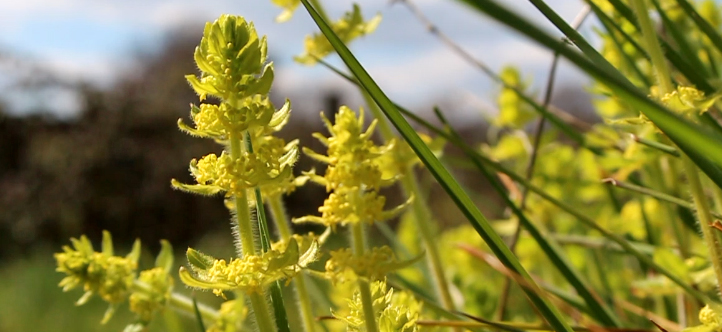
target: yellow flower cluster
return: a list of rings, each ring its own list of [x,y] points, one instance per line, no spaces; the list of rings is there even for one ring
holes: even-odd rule
[[[384,246],[371,248],[371,251],[367,252],[363,255],[355,255],[350,248],[344,248],[330,252],[330,257],[327,261],[325,267],[325,277],[335,283],[342,283],[348,281],[349,278],[360,277],[372,280],[377,280],[382,279],[390,272],[404,268],[416,262],[423,257],[423,254],[406,261],[399,261],[390,247]],[[349,275],[347,271],[353,271],[353,276]]]
[[[206,330],[206,332],[230,332],[241,331],[241,326],[248,314],[248,309],[242,300],[232,300],[222,303],[219,312],[219,317],[211,327]]]
[[[215,295],[222,296],[224,291],[235,290],[241,290],[247,293],[260,293],[269,284],[276,281],[294,276],[318,257],[319,244],[314,240],[302,254],[294,237],[288,241],[285,251],[271,250],[260,255],[245,255],[241,258],[232,259],[228,262],[222,259],[216,259],[189,248],[187,254],[188,260],[191,265],[191,271],[181,266],[180,275],[181,279],[187,286],[203,289],[212,289]]]
[[[387,289],[386,281],[376,281],[371,286],[371,294],[373,305],[374,314],[378,322],[378,330],[381,332],[415,332],[420,330],[416,324],[421,308],[421,304],[410,295],[404,292],[394,293],[393,288]],[[366,331],[366,321],[364,317],[362,301],[360,293],[356,292],[348,303],[349,307],[349,313],[344,315],[333,313],[336,318],[347,323],[347,331],[357,332]]]
[[[156,267],[155,268],[147,270],[141,272],[138,280],[143,283],[149,286],[149,292],[145,293],[135,292],[129,297],[130,310],[138,315],[141,321],[146,322],[150,321],[154,313],[162,309],[170,296],[173,286],[173,279],[163,267]]]
[[[162,248],[156,260],[156,267],[141,272],[136,280],[138,262],[140,254],[140,242],[136,241],[130,253],[126,257],[115,256],[113,251],[112,238],[109,232],[103,231],[102,252],[96,252],[87,237],[83,235],[80,239],[70,239],[74,247],[64,246],[63,252],[54,254],[58,266],[57,270],[68,275],[58,284],[66,291],[82,286],[86,293],[75,304],[80,305],[85,304],[95,293],[111,305],[102,320],[103,324],[112,317],[118,304],[129,299],[131,311],[137,314],[139,323],[130,326],[137,325],[141,327],[148,324],[155,313],[163,308],[171,294],[174,279],[169,275],[173,260],[172,248],[166,240],[161,241]]]
[[[335,125],[322,115],[322,118],[330,133],[330,138],[317,134],[313,135],[327,146],[327,155],[322,155],[307,149],[303,150],[306,154],[315,159],[328,164],[325,175],[321,177],[313,173],[307,173],[310,180],[326,187],[327,191],[333,191],[319,209],[321,216],[308,216],[295,219],[294,222],[315,222],[334,228],[339,224],[343,225],[362,222],[371,223],[388,219],[398,215],[409,202],[387,211],[383,210],[385,198],[376,192],[382,187],[394,183],[395,175],[384,178],[384,163],[393,162],[393,158],[383,157],[391,152],[394,143],[378,146],[371,139],[376,122],[372,122],[365,132],[363,111],[357,119],[355,112],[343,105],[336,116]]]
[[[285,22],[292,18],[294,12],[300,4],[300,0],[271,0],[272,3],[284,9],[284,11],[276,17],[276,22]]]
[[[332,29],[341,40],[347,45],[356,38],[372,33],[378,26],[381,20],[381,16],[377,15],[368,21],[364,21],[360,8],[357,4],[354,4],[352,12],[348,12],[339,20],[330,24]],[[321,32],[312,36],[307,36],[305,40],[305,52],[301,55],[294,58],[297,62],[307,65],[315,65],[317,61],[332,53],[335,50],[326,37]]]
[[[200,159],[191,161],[190,170],[199,184],[182,184],[173,180],[172,185],[178,189],[204,195],[212,195],[224,192],[229,196],[239,194],[243,191],[259,186],[266,192],[279,194],[292,191],[297,184],[292,178],[292,167],[299,155],[298,140],[287,143],[282,139],[269,135],[279,130],[287,123],[291,109],[290,102],[286,101],[282,108],[277,111],[267,95],[273,80],[273,63],[266,64],[267,45],[265,37],[259,38],[253,24],[238,16],[222,15],[217,21],[206,24],[203,37],[194,54],[195,61],[201,71],[201,76],[187,75],[187,80],[204,101],[207,95],[221,99],[220,105],[211,104],[191,105],[191,114],[195,127],[190,127],[179,120],[178,125],[181,130],[195,136],[214,139],[228,148],[220,156],[210,154]],[[252,142],[253,150],[248,147],[248,139]]]
[[[127,257],[119,257],[107,252],[95,252],[90,242],[86,236],[81,236],[80,240],[72,238],[73,248],[64,245],[63,252],[54,254],[58,266],[56,271],[68,274],[59,284],[65,292],[82,285],[86,293],[77,303],[79,305],[84,304],[95,293],[108,303],[118,303],[124,301],[128,295],[136,274],[137,264],[137,257],[133,256]]]
[[[705,96],[704,92],[692,87],[678,86],[676,90],[661,96],[660,101],[672,110],[682,114],[700,114],[706,112],[720,96],[720,94],[716,94],[710,97]]]
[[[699,319],[702,324],[706,325],[710,325],[719,326],[720,324],[720,320],[717,314],[713,309],[708,306],[710,305],[707,305],[701,309],[699,313]]]
[[[256,95],[267,95],[273,79],[273,67],[271,63],[265,65],[267,54],[266,36],[259,39],[253,24],[246,21],[243,17],[230,15],[222,15],[214,23],[206,23],[200,45],[195,49],[194,59],[201,72],[201,76],[187,75],[187,80],[204,101],[207,95],[215,96],[225,101],[233,101],[230,106],[238,107],[244,98]]]

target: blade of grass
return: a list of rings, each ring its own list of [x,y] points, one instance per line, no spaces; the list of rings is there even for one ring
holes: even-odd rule
[[[631,107],[638,110],[645,115],[676,144],[698,164],[703,163],[706,158],[711,162],[718,166],[722,165],[722,136],[718,133],[682,118],[656,102],[649,99],[645,93],[632,85],[629,81],[619,75],[609,74],[603,68],[599,68],[581,55],[523,18],[491,0],[458,0],[482,12],[527,36],[546,47],[559,53],[581,69],[604,84]],[[709,175],[709,169],[701,167],[703,171]]]
[[[648,188],[621,181],[611,178],[607,178],[602,180],[603,183],[607,183],[613,186],[625,189],[627,190],[645,195],[680,206],[684,207],[693,211],[695,211],[695,206],[690,202],[686,200],[661,192]],[[711,212],[712,215],[717,218],[722,219],[722,215],[715,212]]]
[[[192,298],[192,299],[195,317],[200,332],[206,332],[206,328],[205,328],[201,314],[195,297]]]
[[[487,165],[496,171],[506,174],[515,181],[530,188],[528,189],[564,211],[575,217],[587,226],[599,231],[605,237],[620,245],[624,250],[649,264],[652,267],[658,272],[666,276],[676,284],[682,288],[691,295],[704,302],[709,303],[718,303],[712,301],[709,297],[686,284],[679,278],[675,276],[670,272],[654,263],[650,258],[629,245],[625,239],[609,232],[605,229],[601,228],[596,222],[582,213],[556,199],[541,189],[533,185],[527,181],[521,176],[509,170],[500,164],[489,159],[478,152],[468,145],[449,134],[444,130],[440,129],[412,112],[394,103],[399,112],[446,140],[453,145],[461,149],[471,160],[478,169],[478,164],[483,164]],[[338,73],[352,82],[358,84],[354,79],[344,75],[341,71],[335,70]]]
[[[678,46],[680,55],[687,59],[694,68],[696,72],[705,74],[706,78],[709,77],[709,71],[701,61],[699,58],[699,50],[694,49],[683,32],[678,29],[678,25],[673,22],[662,8],[658,0],[651,0],[651,2],[655,8],[664,25],[665,29],[669,32],[673,39],[675,44]]]
[[[522,210],[510,199],[503,186],[496,177],[491,174],[485,167],[479,165],[478,169],[490,183],[507,205],[517,217],[520,223],[529,233],[534,239],[545,254],[564,277],[584,300],[587,305],[590,309],[591,315],[595,319],[606,326],[615,327],[621,326],[620,322],[610,309],[599,301],[599,297],[592,291],[587,282],[584,281],[581,276],[571,265],[563,252],[554,241],[544,234],[537,226],[527,219]],[[462,140],[460,136],[450,125],[438,108],[435,108],[435,112],[442,124],[446,126],[450,134],[458,140]]]
[[[633,70],[639,80],[643,83],[644,87],[650,87],[651,83],[646,75],[644,75],[638,65],[624,49],[622,43],[617,36],[617,32],[628,42],[634,47],[636,51],[643,55],[647,59],[649,58],[645,51],[641,47],[616,21],[611,18],[592,0],[585,0],[605,28],[613,42],[629,67]]]
[[[395,106],[373,80],[344,44],[327,24],[312,7],[307,0],[301,0],[305,8],[364,89],[367,91],[411,147],[427,168],[434,176],[480,235],[504,264],[511,269],[533,283],[528,274],[519,261],[511,252],[483,215],[449,172],[443,166],[401,114]],[[571,331],[571,329],[557,309],[546,299],[531,291],[527,291],[527,295],[551,327],[558,331]]]
[[[708,37],[714,46],[720,52],[722,52],[722,37],[715,28],[700,15],[690,3],[686,0],[676,0],[677,3],[682,9],[686,14],[686,16],[692,19],[700,30]]]

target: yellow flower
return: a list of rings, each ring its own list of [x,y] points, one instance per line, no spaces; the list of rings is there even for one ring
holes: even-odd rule
[[[405,203],[392,209],[384,211],[385,197],[377,193],[380,188],[392,184],[396,179],[396,175],[383,172],[393,166],[384,167],[385,163],[394,162],[394,158],[383,157],[391,152],[393,143],[382,146],[376,145],[371,139],[376,122],[374,120],[365,131],[363,111],[357,118],[355,113],[346,106],[342,106],[336,116],[334,125],[322,115],[323,120],[331,135],[330,137],[325,137],[320,134],[313,135],[327,146],[327,155],[322,155],[307,149],[303,150],[306,154],[315,159],[329,164],[323,178],[312,172],[305,173],[311,181],[325,186],[328,191],[333,191],[319,209],[321,216],[310,216],[294,219],[294,222],[311,222],[323,224],[334,229],[336,225],[363,222],[371,223],[395,217],[410,203],[411,199]],[[384,178],[385,174],[391,178]]]
[[[195,49],[194,56],[195,61],[201,72],[201,76],[187,75],[186,78],[193,88],[200,96],[201,100],[205,99],[206,95],[211,95],[226,101],[238,101],[257,94],[264,95],[268,94],[273,78],[273,68],[272,64],[265,65],[267,53],[266,37],[259,38],[253,24],[245,21],[244,17],[228,15],[222,15],[215,22],[206,24],[200,45]],[[235,108],[239,106],[232,103]]]
[[[376,281],[371,286],[371,295],[374,313],[378,326],[379,332],[415,332],[419,330],[416,324],[421,308],[421,304],[416,301],[412,296],[404,292],[394,293],[393,288],[387,289],[386,281]],[[347,331],[359,332],[367,330],[361,297],[359,292],[355,292],[352,299],[348,301],[349,313],[344,315],[333,312],[333,315],[338,319],[344,321],[347,325]]]
[[[300,0],[271,0],[271,2],[277,6],[281,7],[285,10],[275,18],[277,22],[285,22],[292,18],[294,12],[300,4]]]
[[[335,22],[331,23],[331,28],[342,41],[347,45],[355,39],[361,36],[372,33],[377,27],[381,20],[380,14],[367,21],[362,18],[360,7],[355,3],[351,12],[345,13],[344,17]],[[316,65],[317,59],[321,59],[333,52],[335,50],[323,33],[319,33],[312,36],[307,36],[305,40],[305,52],[301,55],[294,58],[297,62],[307,65]]]
[[[86,293],[78,300],[77,305],[83,305],[95,293],[108,303],[120,303],[128,297],[130,288],[135,278],[137,266],[137,259],[139,252],[139,242],[134,246],[134,250],[126,257],[113,256],[111,251],[95,252],[87,237],[83,236],[79,240],[72,238],[73,248],[64,245],[63,252],[54,254],[58,266],[57,271],[68,275],[59,284],[65,292],[82,285]],[[110,237],[106,231],[106,238]]]
[[[141,272],[138,280],[149,286],[149,292],[135,292],[129,297],[130,310],[138,315],[142,322],[149,322],[155,312],[162,309],[170,296],[173,285],[173,280],[163,267],[155,267],[155,268]]]
[[[180,274],[181,280],[187,285],[194,288],[212,290],[217,295],[222,296],[224,291],[235,290],[240,290],[246,293],[256,292],[260,293],[266,286],[275,281],[287,278],[291,278],[316,259],[318,255],[319,245],[315,240],[305,252],[301,253],[295,238],[291,238],[284,251],[271,250],[260,255],[247,255],[242,258],[232,259],[228,262],[201,253],[189,247],[187,255],[191,270],[181,267]]]
[[[330,257],[327,261],[325,267],[326,271],[324,276],[335,283],[342,283],[348,281],[349,276],[346,272],[349,270],[353,272],[356,277],[361,277],[371,280],[377,280],[383,278],[390,272],[407,267],[419,260],[423,254],[407,261],[399,261],[390,247],[386,246],[375,247],[370,251],[361,256],[356,255],[348,248],[344,248],[330,252]]]

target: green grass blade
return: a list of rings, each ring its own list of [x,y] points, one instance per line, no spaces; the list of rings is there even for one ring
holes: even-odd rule
[[[513,212],[518,218],[521,224],[529,233],[558,270],[584,300],[590,310],[591,316],[601,323],[608,327],[621,327],[620,321],[608,307],[599,302],[597,297],[586,282],[582,278],[580,274],[572,267],[564,253],[555,242],[543,233],[537,226],[527,219],[523,212],[509,197],[500,181],[475,159],[471,162],[478,163],[477,167],[503,200],[507,206],[511,208]],[[436,107],[435,112],[440,120],[448,129],[451,135],[461,141],[459,134],[453,129],[440,111]]]
[[[679,71],[694,85],[707,93],[715,92],[713,86],[708,82],[706,78],[696,71],[691,64],[663,39],[659,38],[659,42],[667,58],[674,67]],[[635,15],[631,9],[626,4],[619,0],[608,0],[614,6],[615,10],[619,13],[639,30],[639,26]]]
[[[700,30],[708,37],[716,49],[720,52],[722,52],[722,37],[715,28],[700,15],[690,3],[686,0],[676,0],[677,4],[682,8],[688,17],[692,19]]]
[[[611,75],[588,60],[582,55],[568,47],[518,15],[510,11],[491,0],[459,0],[492,17],[543,45],[548,48],[558,52],[581,69],[608,87],[618,97],[623,100],[631,107],[638,110],[645,115],[676,144],[697,164],[704,163],[703,156],[707,156],[712,163],[718,166],[722,165],[722,135],[709,129],[682,118],[647,97],[646,93],[633,86],[629,81],[619,75]],[[710,169],[701,168],[710,176]]]
[[[642,54],[645,58],[649,58],[645,50],[641,48],[641,47],[616,21],[611,18],[592,0],[586,0],[586,2],[590,7],[609,34],[610,37],[627,64],[634,72],[643,85],[648,88],[652,85],[649,79],[641,70],[637,64],[628,53],[623,51],[623,45],[616,34],[618,33],[628,42],[634,47],[636,51]]]
[[[621,76],[620,72],[609,63],[597,50],[592,47],[580,33],[565,21],[552,9],[542,0],[528,0],[553,24],[573,43],[587,56],[589,60],[593,63],[600,69],[605,71],[610,75],[614,75]]]
[[[651,2],[655,8],[664,26],[665,30],[669,32],[675,43],[678,46],[680,55],[687,59],[697,72],[705,74],[704,76],[709,77],[709,71],[699,58],[699,49],[694,49],[683,32],[678,29],[678,25],[673,22],[662,8],[658,0],[652,0]]]
[[[469,197],[461,188],[459,184],[443,166],[400,113],[394,105],[333,31],[306,0],[302,0],[303,5],[321,30],[362,86],[369,94],[419,157],[424,164],[445,190],[494,253],[505,266],[520,275],[531,283],[534,283],[526,271]],[[531,291],[525,292],[542,316],[555,331],[572,331],[559,311],[546,299]]]
[[[198,307],[197,301],[195,297],[195,295],[192,299],[193,306],[194,310],[195,318],[197,322],[200,332],[206,332],[206,329],[203,322],[202,316]]]

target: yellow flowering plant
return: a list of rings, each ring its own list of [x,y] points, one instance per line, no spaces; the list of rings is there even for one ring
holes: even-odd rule
[[[189,161],[192,183],[170,180],[175,189],[206,196],[222,196],[231,215],[236,256],[217,258],[190,247],[177,276],[185,287],[211,292],[224,301],[217,310],[173,292],[176,284],[171,245],[163,241],[154,268],[139,270],[140,242],[136,242],[128,256],[116,256],[109,233],[105,232],[98,252],[84,235],[55,255],[63,290],[84,289],[79,305],[96,295],[111,306],[101,321],[106,322],[124,301],[136,317],[125,331],[144,331],[158,314],[170,308],[194,315],[205,331],[322,331],[416,332],[425,327],[437,330],[652,330],[650,320],[667,331],[720,331],[718,292],[722,278],[722,196],[719,71],[722,55],[719,8],[711,1],[667,0],[585,1],[603,28],[596,31],[602,46],[598,51],[542,1],[532,1],[569,39],[563,42],[492,0],[459,0],[534,39],[596,79],[590,90],[597,113],[604,121],[591,125],[549,105],[551,90],[542,102],[535,101],[521,71],[508,65],[497,74],[486,67],[483,71],[501,84],[487,142],[469,144],[436,109],[441,126],[434,125],[390,101],[344,45],[373,32],[380,24],[380,14],[366,21],[358,4],[336,21],[330,20],[320,0],[271,0],[284,11],[275,20],[287,21],[302,4],[322,30],[305,38],[303,53],[294,60],[311,66],[335,52],[342,58],[374,118],[367,126],[364,112],[341,106],[332,117],[320,116],[329,134],[312,133],[327,149],[321,153],[275,136],[290,121],[291,103],[287,100],[279,107],[268,97],[274,80],[274,64],[267,61],[267,42],[245,18],[226,14],[207,24],[193,57],[200,72],[185,77],[201,103],[190,105],[190,121],[178,120],[177,127],[191,136],[213,140],[224,149]],[[282,198],[309,182],[322,186],[327,194],[316,215],[289,218]],[[433,197],[433,203],[458,206],[460,213],[433,213],[424,176],[429,173],[439,182],[451,199]],[[488,181],[481,185],[467,175],[463,188],[449,170],[456,166],[480,173]],[[301,154],[324,165],[296,176],[293,169]],[[294,234],[291,222],[316,224],[324,233]],[[433,140],[411,127],[402,113],[438,136]],[[444,143],[453,144],[464,157],[441,155]],[[387,204],[388,188],[399,185],[401,199]],[[465,217],[470,223],[453,228],[447,225]],[[484,191],[488,182],[500,203]],[[351,235],[347,241],[333,237],[342,231]],[[477,205],[489,211],[495,218],[487,219]],[[271,236],[268,223],[272,222],[278,234]],[[400,217],[400,225],[384,223]],[[444,38],[432,24],[429,31]]]

